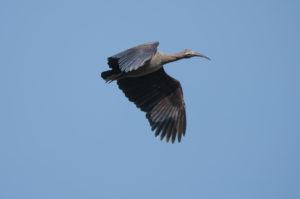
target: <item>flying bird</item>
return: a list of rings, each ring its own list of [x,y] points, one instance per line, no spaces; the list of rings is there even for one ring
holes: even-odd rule
[[[167,142],[171,139],[172,143],[174,143],[177,137],[178,142],[180,142],[186,131],[186,118],[185,103],[183,97],[183,92],[179,81],[173,78],[166,73],[163,67],[165,64],[185,58],[198,57],[202,57],[210,60],[209,57],[194,51],[186,49],[181,52],[173,54],[167,54],[157,51],[157,48],[160,42],[150,42],[126,50],[110,57],[108,57],[108,63],[110,70],[101,73],[101,77],[107,82],[117,81],[118,87],[124,92],[125,96],[139,108],[146,113],[146,117],[151,125],[153,132],[155,129],[155,137],[160,136],[162,141],[165,137]]]

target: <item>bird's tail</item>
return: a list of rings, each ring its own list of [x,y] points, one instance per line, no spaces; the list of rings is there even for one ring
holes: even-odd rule
[[[116,73],[115,71],[111,70],[107,71],[105,71],[101,73],[101,77],[107,82],[111,82],[120,78],[122,74],[123,73]]]

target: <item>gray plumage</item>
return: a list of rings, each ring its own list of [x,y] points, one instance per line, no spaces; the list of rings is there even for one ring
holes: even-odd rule
[[[167,75],[163,68],[163,65],[183,58],[188,58],[196,56],[203,57],[209,59],[209,58],[199,53],[187,49],[179,53],[171,54],[165,54],[157,51],[158,42],[150,42],[129,49],[108,58],[108,64],[111,70],[102,72],[101,75],[103,79],[109,82],[116,80],[119,87],[124,93],[129,100],[136,104],[136,106],[146,113],[146,116],[153,130],[155,130],[155,136],[160,136],[162,141],[165,137],[168,143],[171,139],[173,144],[177,138],[178,142],[180,142],[186,131],[186,115],[182,89],[179,81]]]
[[[138,69],[138,68],[142,66],[154,56],[157,51],[158,42],[151,42],[132,48],[128,49],[122,52],[108,58],[109,62],[113,62],[113,60],[118,60],[119,69],[123,72],[127,72]]]

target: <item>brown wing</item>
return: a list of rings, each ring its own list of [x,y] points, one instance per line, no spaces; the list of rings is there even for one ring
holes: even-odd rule
[[[122,52],[108,58],[108,64],[112,69],[116,71],[127,72],[138,69],[138,68],[142,66],[154,56],[157,51],[157,47],[159,44],[159,42],[149,42],[126,50]]]
[[[146,116],[152,126],[152,130],[156,130],[155,136],[161,136],[161,140],[163,140],[165,136],[168,143],[171,137],[174,144],[177,134],[178,142],[180,142],[182,135],[185,135],[186,127],[186,119],[185,106],[182,89],[180,83],[175,79],[166,74],[163,68],[153,73],[144,76],[131,78],[125,78],[116,81],[119,87],[125,94],[128,99],[136,104],[136,106],[146,113]]]

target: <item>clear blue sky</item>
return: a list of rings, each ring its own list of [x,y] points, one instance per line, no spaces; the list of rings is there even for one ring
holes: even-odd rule
[[[0,1],[0,87],[1,91],[0,106],[0,199],[81,199],[156,198],[189,199],[300,199],[300,60],[300,1],[190,1],[69,1]],[[212,57],[212,62],[196,58],[177,62],[166,66],[166,71],[181,82],[186,103],[188,126],[186,135],[180,144],[168,144],[155,138],[143,113],[127,100],[115,83],[105,84],[98,74],[107,69],[107,57],[138,44],[155,40],[160,41],[159,51],[173,53],[188,48]]]

